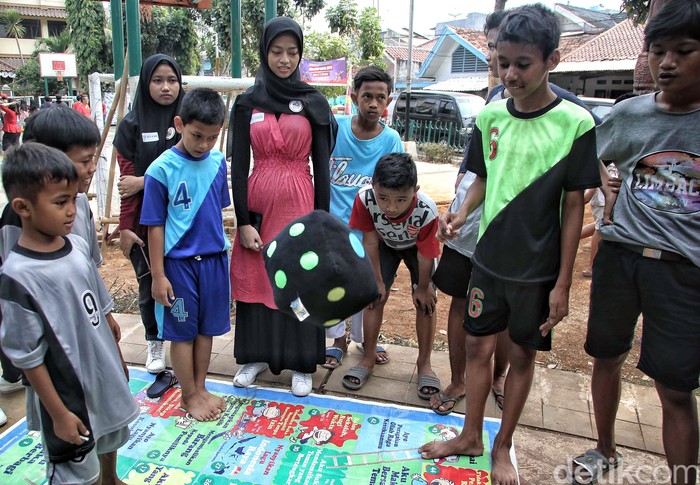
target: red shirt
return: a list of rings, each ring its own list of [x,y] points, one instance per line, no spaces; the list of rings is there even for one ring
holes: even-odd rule
[[[72,106],[75,110],[89,118],[91,118],[91,111],[89,107],[85,105],[81,102],[77,102]]]
[[[7,133],[20,133],[22,130],[18,123],[17,114],[15,111],[3,105],[0,105],[0,109],[4,112],[3,122],[4,124],[3,131]]]
[[[143,190],[130,197],[121,198],[119,220],[120,218],[119,229],[129,229],[133,231],[140,237],[146,236],[147,228],[139,224],[143,198]],[[119,166],[121,176],[130,175],[135,176],[135,168],[133,162],[126,159],[117,153],[117,159]]]

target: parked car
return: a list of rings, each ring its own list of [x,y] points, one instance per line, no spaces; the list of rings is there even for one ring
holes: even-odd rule
[[[461,148],[465,146],[472,131],[477,114],[482,110],[485,104],[485,100],[479,96],[465,93],[416,90],[411,92],[409,114],[411,125],[410,137],[419,142],[427,142],[444,143]],[[401,92],[391,114],[392,124],[402,136],[405,129],[406,102],[407,96],[406,92]]]
[[[579,96],[579,99],[584,102],[591,112],[592,112],[600,118],[603,119],[609,114],[615,101],[614,99],[604,98],[587,97]]]

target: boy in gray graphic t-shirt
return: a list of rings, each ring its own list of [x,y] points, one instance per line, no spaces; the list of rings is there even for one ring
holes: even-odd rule
[[[77,172],[71,160],[58,150],[30,141],[8,154],[2,172],[4,186],[12,207],[22,220],[22,230],[17,244],[4,262],[0,283],[0,303],[4,320],[0,330],[0,342],[7,355],[25,374],[37,396],[48,479],[53,483],[118,483],[116,472],[116,452],[129,438],[129,423],[135,419],[139,411],[130,392],[117,345],[105,316],[114,304],[107,292],[100,291],[101,278],[89,254],[88,245],[82,238],[69,234],[76,219]]]

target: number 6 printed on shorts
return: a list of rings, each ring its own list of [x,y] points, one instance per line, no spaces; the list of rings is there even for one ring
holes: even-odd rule
[[[468,313],[470,317],[475,318],[479,317],[483,311],[483,307],[484,291],[477,287],[471,289],[468,309]]]

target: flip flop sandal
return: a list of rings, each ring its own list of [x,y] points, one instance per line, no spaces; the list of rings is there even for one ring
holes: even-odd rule
[[[330,346],[326,348],[325,354],[326,358],[331,358],[335,359],[335,363],[327,363],[322,364],[322,367],[328,369],[334,369],[340,366],[342,362],[345,352],[340,348],[336,346]]]
[[[375,359],[375,365],[384,365],[389,363],[391,359],[386,349],[380,345],[376,345],[376,354],[383,353],[387,359],[383,360]],[[364,356],[364,348],[362,343],[356,343],[356,347]]]
[[[359,390],[364,386],[372,371],[362,367],[357,366],[352,368],[344,375],[342,382],[343,386],[351,390]],[[356,383],[348,378],[354,378],[359,380],[359,383]]]
[[[147,397],[153,399],[161,397],[166,391],[178,383],[177,379],[174,373],[168,370],[164,370],[157,374],[154,382],[147,390]]]
[[[420,399],[426,400],[430,400],[434,394],[441,391],[441,386],[439,378],[435,376],[430,375],[426,374],[420,374],[418,382],[418,395]],[[436,389],[436,393],[426,393],[421,390],[426,387]]]
[[[441,390],[438,394],[441,404],[435,408],[430,407],[436,414],[441,415],[448,415],[452,413],[455,407],[461,400],[465,398],[465,393],[460,396],[452,397],[454,396],[446,396]],[[448,403],[453,403],[452,407],[446,410],[441,410],[440,407],[441,406]]]
[[[617,450],[615,458],[607,458],[599,451],[595,449],[590,449],[581,455],[573,459],[573,464],[585,471],[588,475],[584,477],[580,477],[580,473],[575,469],[573,475],[573,482],[577,484],[581,483],[590,484],[596,483],[601,476],[611,470],[618,467],[622,462],[622,456]]]

